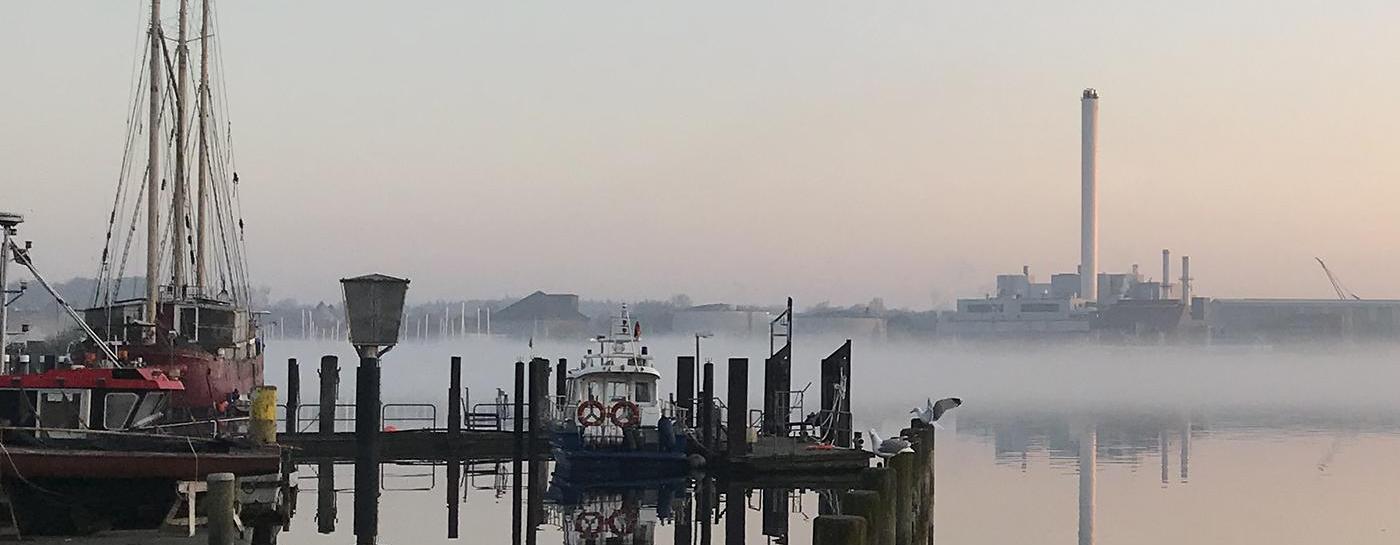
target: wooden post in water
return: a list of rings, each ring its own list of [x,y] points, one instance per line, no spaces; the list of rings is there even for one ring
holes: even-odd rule
[[[894,470],[888,467],[866,468],[860,473],[861,489],[875,491],[879,499],[881,513],[886,515],[879,520],[871,521],[868,541],[872,545],[895,545],[896,541],[895,519],[894,515],[897,505],[895,475]]]
[[[729,358],[728,389],[727,396],[728,402],[727,439],[727,458],[731,459],[748,454],[747,431],[747,403],[748,399],[747,390],[749,377],[747,358]]]
[[[872,545],[877,543],[877,531],[887,525],[890,514],[885,508],[885,503],[880,497],[879,493],[871,490],[853,490],[845,493],[841,496],[840,502],[842,514],[861,517],[866,520],[866,542]]]
[[[890,459],[890,466],[895,471],[896,491],[895,518],[896,544],[912,543],[913,518],[914,510],[913,504],[914,494],[917,484],[915,477],[914,453],[901,453]]]
[[[550,428],[550,404],[548,398],[550,362],[542,358],[533,358],[529,365],[529,381],[528,386],[530,421],[529,420],[528,471],[529,486],[526,510],[526,545],[535,545],[537,538],[537,528],[542,523],[543,509],[543,498],[546,482],[542,478],[546,476],[543,457],[538,455],[536,450],[547,442]]]
[[[299,365],[296,358],[288,358],[287,405],[285,416],[285,432],[291,434],[299,431],[299,419],[298,414],[300,403],[300,376]]]
[[[701,426],[702,443],[705,449],[708,463],[715,461],[717,451],[716,446],[713,403],[714,396],[714,363],[706,361],[703,367],[703,374],[699,419],[697,423]]]
[[[867,545],[867,521],[861,517],[846,515],[821,515],[814,519],[813,528],[813,545]]]
[[[913,544],[918,545],[932,545],[934,538],[935,467],[934,461],[935,453],[935,428],[916,419],[911,425],[916,434],[915,455],[915,473],[917,477],[916,500],[916,513],[913,532]]]
[[[447,501],[448,521],[447,538],[456,540],[459,536],[460,499],[461,461],[456,450],[461,432],[462,395],[461,386],[461,356],[452,356],[450,360],[450,371],[448,395],[447,428],[446,432],[449,446],[449,454],[447,462]]]
[[[335,463],[327,461],[317,463],[317,510],[315,516],[318,534],[332,534],[335,530],[335,526],[338,515],[335,486]]]
[[[513,411],[513,428],[514,448],[512,466],[512,488],[513,500],[512,523],[512,545],[520,545],[522,536],[521,530],[523,525],[521,500],[522,488],[522,463],[525,456],[525,447],[526,435],[524,419],[525,413],[524,401],[525,397],[525,363],[518,360],[515,364],[514,402]]]
[[[726,484],[725,495],[725,545],[747,545],[746,524],[746,516],[747,508],[745,498],[745,488],[735,480],[731,480]],[[731,358],[731,369],[734,360]]]
[[[680,423],[687,427],[693,427],[695,422],[695,415],[697,411],[697,406],[695,402],[695,361],[693,356],[677,356],[676,373],[677,386],[676,391],[676,405],[686,410],[686,416]]]
[[[357,370],[355,438],[356,448],[354,482],[354,527],[357,545],[373,545],[377,539],[378,526],[379,464],[382,421],[381,423],[380,370],[378,357],[362,356]]]
[[[235,523],[235,494],[237,486],[235,475],[231,473],[211,473],[206,478],[207,490],[204,505],[207,521],[208,545],[234,545],[237,534]],[[195,513],[189,513],[192,518]]]
[[[337,355],[326,355],[321,358],[319,374],[319,397],[318,430],[321,435],[332,435],[335,431],[335,412],[338,401],[339,371]]]

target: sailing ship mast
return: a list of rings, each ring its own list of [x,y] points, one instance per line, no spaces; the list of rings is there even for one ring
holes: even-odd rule
[[[172,212],[171,216],[172,236],[172,255],[171,266],[173,277],[173,293],[176,298],[181,298],[188,283],[186,277],[186,263],[189,258],[187,228],[187,183],[188,173],[185,154],[187,147],[188,62],[187,20],[188,0],[180,0],[176,58],[177,75],[176,84],[176,97],[174,109],[175,119],[175,172],[172,195]]]
[[[206,220],[207,206],[206,188],[209,173],[207,127],[208,110],[210,94],[208,84],[210,0],[202,0],[201,5],[200,50],[200,81],[197,92],[199,93],[198,112],[198,158],[196,219],[195,286],[198,293],[203,294],[207,282],[206,262],[207,242],[206,238],[207,228]]]
[[[162,68],[162,34],[160,24],[160,0],[152,0],[149,36],[149,118],[147,128],[148,135],[147,200],[146,283],[145,320],[152,324],[157,323],[157,306],[159,290],[159,194],[161,181],[160,158],[159,154],[161,149],[160,128]],[[149,332],[154,335],[155,327]]]

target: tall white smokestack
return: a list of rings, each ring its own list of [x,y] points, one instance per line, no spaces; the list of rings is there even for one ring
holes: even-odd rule
[[[1170,297],[1170,249],[1162,249],[1162,265],[1161,282],[1160,286],[1161,290],[1160,299],[1166,299]]]
[[[1082,122],[1081,163],[1082,196],[1081,209],[1081,256],[1080,277],[1081,284],[1080,295],[1084,300],[1097,301],[1097,273],[1098,236],[1096,199],[1097,195],[1097,141],[1098,95],[1096,89],[1084,89],[1081,100]]]

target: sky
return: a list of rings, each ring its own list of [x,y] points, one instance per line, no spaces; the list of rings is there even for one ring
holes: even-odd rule
[[[989,292],[997,272],[1072,272],[1078,261],[1080,91],[1089,86],[1100,90],[1100,263],[1105,270],[1158,272],[1162,247],[1191,256],[1197,294],[1220,297],[1334,297],[1313,256],[1321,256],[1354,293],[1371,298],[1400,298],[1400,254],[1386,247],[1400,235],[1397,138],[1400,3],[1380,1],[1083,2],[989,1],[610,3],[308,0],[217,4],[253,283],[272,287],[274,298],[337,299],[339,277],[374,271],[410,277],[412,300],[523,295],[538,289],[614,299],[662,298],[685,292],[698,302],[854,304],[882,296],[889,305],[925,308]],[[21,237],[35,240],[37,262],[53,278],[95,274],[121,156],[130,79],[145,21],[141,1],[89,0],[13,3],[0,18],[0,208],[26,214]],[[166,22],[173,36],[174,2],[167,0]]]

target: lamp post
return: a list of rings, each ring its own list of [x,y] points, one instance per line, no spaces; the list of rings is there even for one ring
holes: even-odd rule
[[[403,313],[404,299],[409,280],[379,274],[341,279],[350,341],[360,358],[357,370],[356,397],[356,448],[354,482],[354,531],[358,545],[373,545],[376,540],[378,525],[378,475],[381,421],[379,357],[397,344]]]

